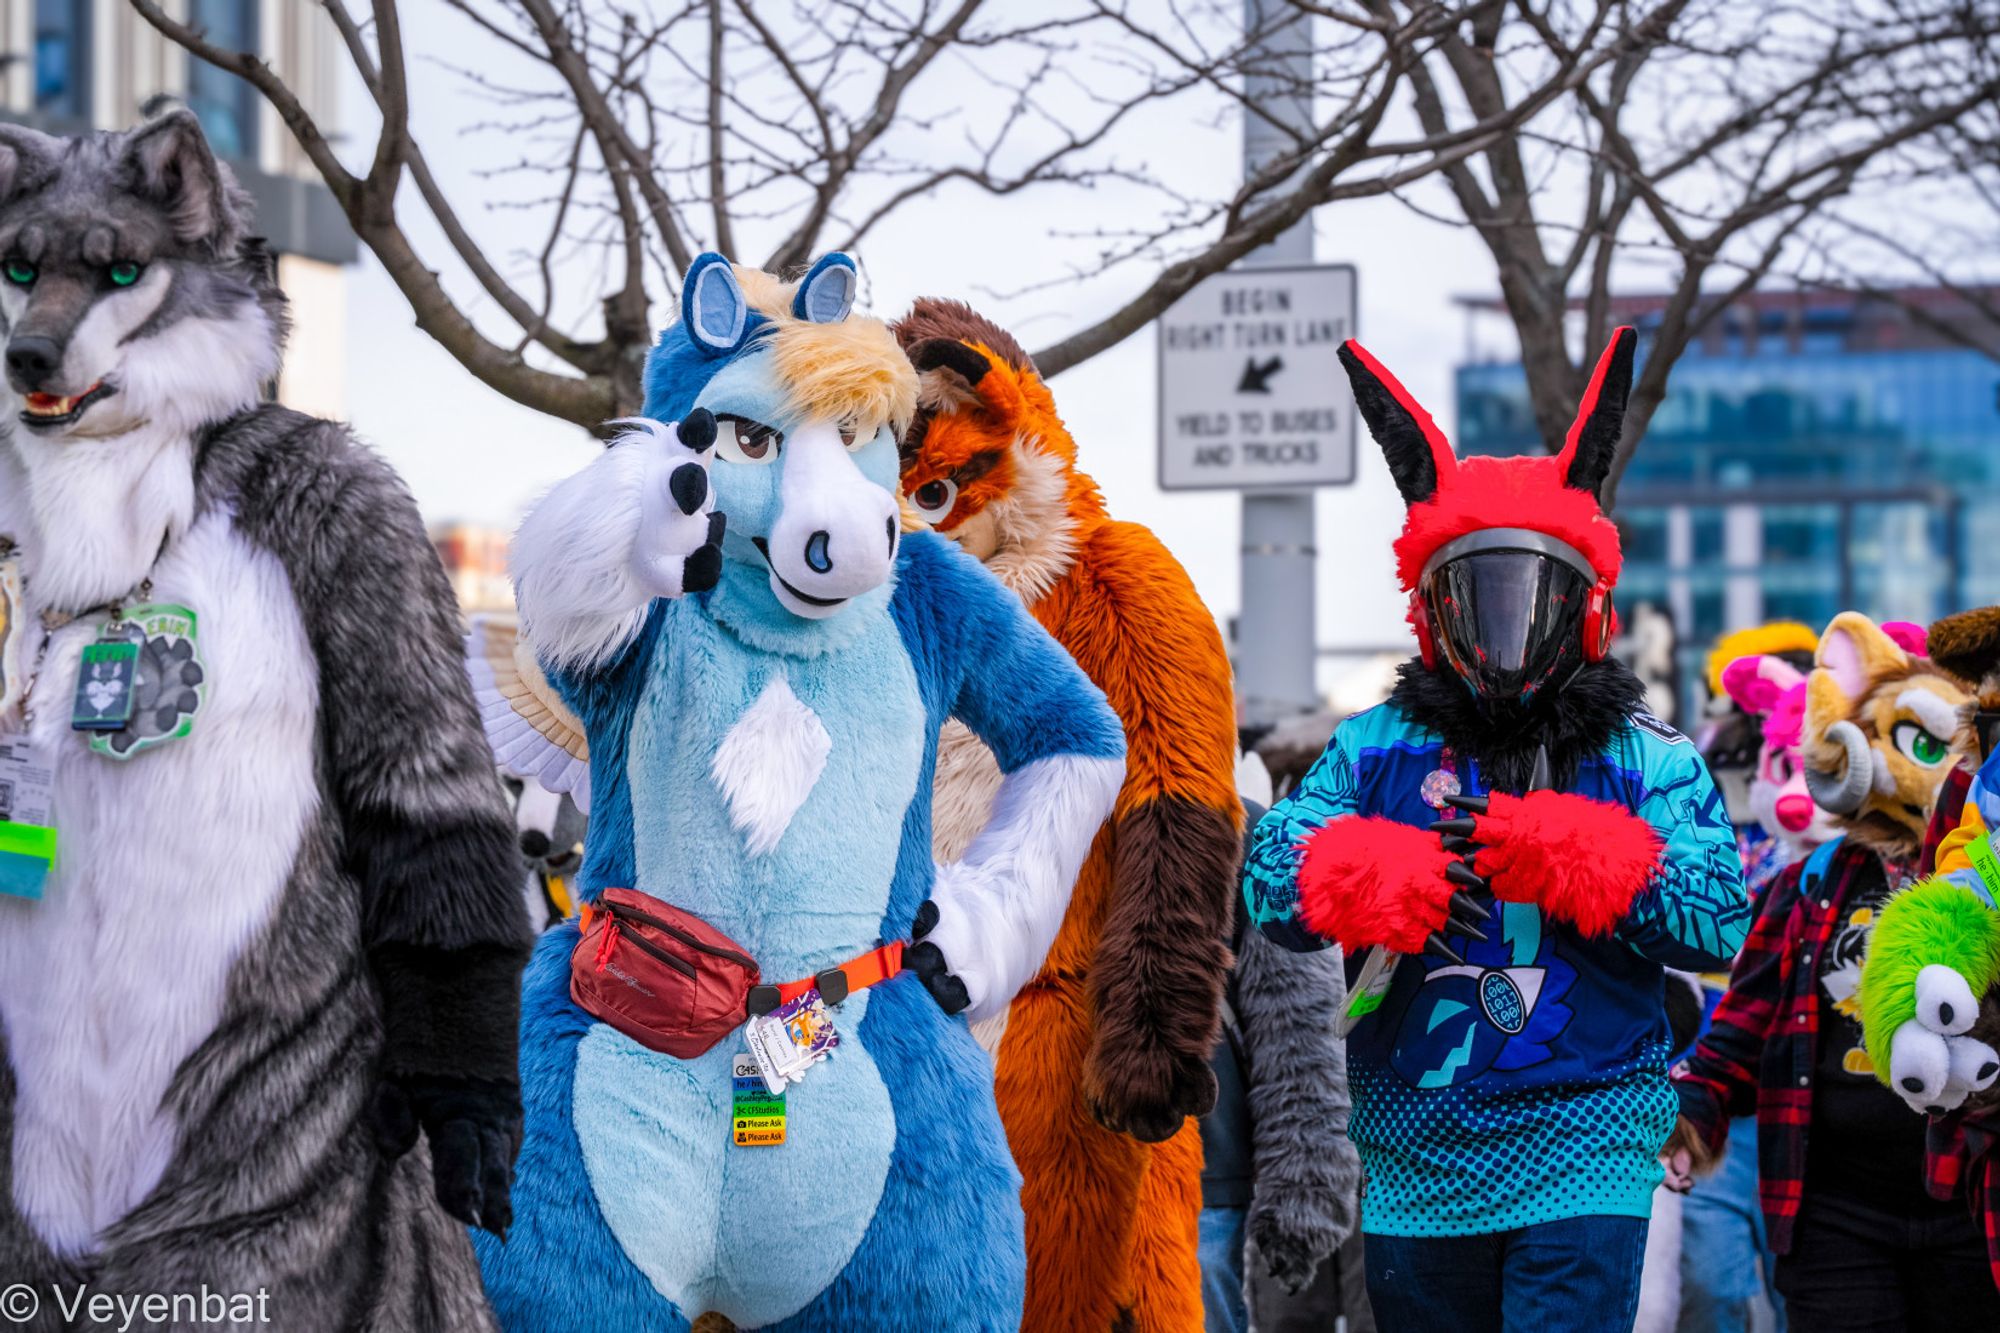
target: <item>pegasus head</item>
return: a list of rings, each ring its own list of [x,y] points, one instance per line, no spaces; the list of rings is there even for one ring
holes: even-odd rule
[[[961,302],[924,297],[895,326],[895,334],[920,377],[919,409],[904,439],[901,483],[906,501],[917,517],[985,562],[1031,600],[1067,568],[1076,518],[1103,510],[1094,482],[1076,470],[1076,447],[1030,357],[1012,336]]]
[[[885,600],[898,550],[897,442],[916,408],[916,376],[883,322],[850,314],[858,281],[854,262],[844,254],[827,254],[794,284],[704,253],[683,280],[681,320],[666,329],[648,361],[644,415],[667,422],[704,407],[717,416],[718,434],[710,476],[718,510],[727,515],[722,594],[734,614],[781,624],[828,619],[857,604]]]

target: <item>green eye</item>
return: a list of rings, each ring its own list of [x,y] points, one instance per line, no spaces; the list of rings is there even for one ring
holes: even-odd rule
[[[8,281],[16,285],[23,286],[31,285],[36,280],[37,270],[33,265],[19,259],[8,259],[4,265],[5,275]]]
[[[109,266],[107,273],[112,284],[119,287],[128,287],[137,282],[143,270],[140,264],[130,261],[118,261]]]
[[[1901,722],[1894,728],[1893,739],[1898,748],[1913,762],[1926,767],[1935,767],[1949,756],[1949,744],[1923,727],[1911,722]]]

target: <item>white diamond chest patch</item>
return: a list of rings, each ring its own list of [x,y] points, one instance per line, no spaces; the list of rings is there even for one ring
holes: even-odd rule
[[[821,719],[793,693],[783,673],[773,675],[755,701],[732,726],[715,753],[710,772],[729,805],[732,825],[745,836],[747,851],[756,857],[773,851],[822,774],[832,744]]]

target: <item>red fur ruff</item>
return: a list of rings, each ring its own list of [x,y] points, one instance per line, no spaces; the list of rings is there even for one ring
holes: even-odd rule
[[[1493,793],[1487,813],[1476,818],[1473,840],[1485,844],[1474,858],[1474,868],[1489,879],[1495,896],[1505,901],[1536,902],[1547,915],[1569,923],[1588,938],[1607,934],[1622,920],[1656,868],[1661,850],[1660,836],[1649,824],[1621,807],[1568,793],[1540,791],[1521,796]]]
[[[1557,456],[1505,458],[1478,456],[1459,461],[1451,474],[1442,477],[1434,497],[1410,505],[1404,529],[1394,545],[1400,582],[1406,592],[1414,590],[1426,562],[1445,544],[1482,529],[1516,527],[1543,533],[1570,544],[1583,554],[1600,579],[1616,581],[1622,561],[1617,530],[1591,493],[1564,484],[1564,460]]]
[[[1428,935],[1444,926],[1452,885],[1443,875],[1454,857],[1443,850],[1439,836],[1383,817],[1349,815],[1334,819],[1307,840],[1298,883],[1300,918],[1313,933],[1334,940],[1350,953],[1382,944],[1401,953],[1422,953]]]

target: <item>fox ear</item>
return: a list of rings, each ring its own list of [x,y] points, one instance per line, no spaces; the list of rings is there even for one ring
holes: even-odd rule
[[[215,157],[194,113],[183,106],[156,116],[127,134],[119,162],[131,190],[168,210],[177,238],[185,244],[206,243],[218,253],[232,252],[249,226],[249,201],[227,168]]]
[[[941,337],[924,340],[909,349],[909,357],[919,376],[919,405],[940,412],[968,409],[985,410],[1005,424],[1010,426],[1023,410],[1024,401],[1014,376],[997,368],[995,360],[980,349],[958,339]]]
[[[54,177],[61,150],[60,142],[51,136],[25,126],[0,123],[0,207],[39,190]]]
[[[1599,358],[1560,456],[1567,486],[1598,496],[1616,456],[1633,375],[1636,335],[1633,327],[1618,327]]]
[[[1347,340],[1338,353],[1350,379],[1360,413],[1385,456],[1399,490],[1408,505],[1428,500],[1436,493],[1441,479],[1456,470],[1455,456],[1431,417],[1381,364],[1356,341]]]

